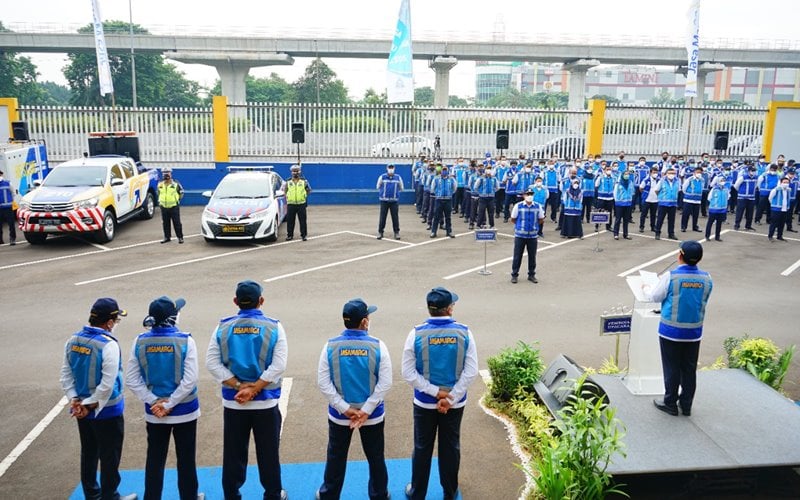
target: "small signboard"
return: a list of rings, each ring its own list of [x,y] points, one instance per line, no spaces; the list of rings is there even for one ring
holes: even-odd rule
[[[496,242],[497,238],[497,230],[493,228],[491,229],[477,229],[474,231],[475,237],[475,242]]]
[[[632,314],[614,314],[610,315],[601,316],[600,321],[600,336],[610,336],[626,334],[630,334],[631,332]]]
[[[609,224],[611,220],[609,212],[602,211],[596,212],[594,211],[590,213],[590,222],[594,224]]]

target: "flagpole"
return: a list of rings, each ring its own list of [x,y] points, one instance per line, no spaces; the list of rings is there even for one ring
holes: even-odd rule
[[[687,128],[687,132],[685,152],[685,158],[688,164],[688,159],[690,148],[690,142],[692,123],[692,115],[694,104],[694,97],[690,97],[690,102],[688,112]]]

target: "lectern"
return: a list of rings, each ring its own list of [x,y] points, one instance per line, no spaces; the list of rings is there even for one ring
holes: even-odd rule
[[[653,287],[657,282],[653,282],[655,275],[651,273],[648,279],[640,275],[627,277],[627,282],[635,298],[631,324],[628,373],[624,378],[624,384],[632,394],[641,395],[654,395],[663,394],[664,389],[658,330],[660,312],[654,312],[660,309],[660,303],[649,302],[642,289],[643,283]]]

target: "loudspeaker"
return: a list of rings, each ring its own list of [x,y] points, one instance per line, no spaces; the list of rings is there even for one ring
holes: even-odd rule
[[[725,150],[728,148],[729,136],[729,131],[716,131],[714,138],[714,145],[713,150]]]
[[[583,395],[575,393],[575,382],[583,375],[584,370],[570,358],[560,353],[557,358],[551,363],[534,386],[536,393],[554,417],[557,416],[557,412],[564,406],[571,397],[579,397]],[[589,394],[603,399],[608,403],[607,395],[603,389],[588,377],[583,386],[584,395]]]
[[[305,133],[304,127],[304,123],[296,122],[298,123],[292,123],[291,127],[292,135],[292,143],[299,144],[304,143]]]
[[[509,147],[509,129],[498,129],[496,132],[496,149],[507,150]]]
[[[29,131],[27,122],[23,121],[13,121],[12,124],[12,134],[13,140],[18,141],[30,141]]]
[[[119,155],[131,157],[136,163],[141,160],[140,156],[139,141],[138,137],[125,136],[119,137],[110,136],[108,137],[89,137],[89,156],[108,155]]]

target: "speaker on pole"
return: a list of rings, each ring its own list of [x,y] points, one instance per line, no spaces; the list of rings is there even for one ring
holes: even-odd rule
[[[23,121],[12,121],[12,136],[14,141],[30,141],[29,131],[27,122]]]
[[[292,143],[299,144],[304,143],[305,137],[304,123],[300,122],[295,122],[297,123],[292,123],[291,127],[292,137]]]
[[[729,131],[716,131],[714,138],[714,145],[713,149],[719,151],[725,150],[728,148],[729,136]]]
[[[496,132],[496,149],[503,150],[507,150],[509,147],[509,129],[498,129]]]

